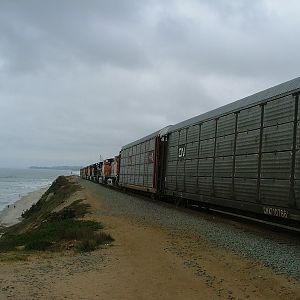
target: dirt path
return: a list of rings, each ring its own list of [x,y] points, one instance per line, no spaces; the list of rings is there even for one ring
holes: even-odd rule
[[[287,279],[280,275],[276,275],[273,271],[227,250],[214,248],[196,234],[191,234],[189,230],[179,229],[167,229],[153,224],[148,220],[140,220],[126,214],[115,216],[109,212],[104,203],[101,192],[84,184],[87,201],[92,205],[91,215],[87,217],[103,222],[106,226],[106,230],[116,239],[112,246],[108,246],[89,254],[78,254],[66,253],[62,254],[46,253],[39,256],[32,256],[28,261],[20,262],[0,262],[0,299],[154,299],[300,299],[300,284]]]

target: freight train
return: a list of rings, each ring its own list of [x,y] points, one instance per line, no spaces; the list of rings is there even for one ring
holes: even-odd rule
[[[110,184],[129,189],[143,191],[159,198],[167,197],[176,201],[182,200],[187,203],[228,208],[241,211],[300,221],[300,106],[299,102],[300,86],[300,77],[294,79],[182,122],[162,129],[122,147],[119,154],[113,158],[84,167],[80,171],[80,177],[102,183]]]

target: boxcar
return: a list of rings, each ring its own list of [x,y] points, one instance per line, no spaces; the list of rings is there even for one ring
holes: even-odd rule
[[[300,78],[292,80],[175,125],[169,129],[167,137],[168,141],[165,159],[164,181],[163,190],[164,194],[206,203],[256,212],[274,216],[299,220],[300,216],[300,109],[299,101]],[[146,151],[145,144],[139,148],[137,143],[123,149],[126,159],[123,163],[131,168],[123,174],[129,184],[142,184],[154,188],[152,177],[154,165],[152,163],[150,173],[144,169],[144,163],[140,169],[136,168],[136,161],[144,161],[144,156],[155,147],[156,134],[149,138]],[[144,153],[143,157],[135,158],[136,153]],[[150,174],[145,177],[140,174]]]
[[[120,153],[120,164],[119,185],[124,187],[143,191],[152,193],[156,193],[159,189],[159,181],[161,153],[161,144],[164,140],[163,136],[165,135],[169,127],[168,126],[136,141],[122,147]]]

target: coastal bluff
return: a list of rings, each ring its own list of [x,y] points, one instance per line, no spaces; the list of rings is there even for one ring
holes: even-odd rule
[[[23,214],[23,221],[6,229],[5,235],[0,239],[0,299],[165,299],[296,299],[300,293],[300,282],[280,274],[256,261],[224,248],[212,244],[195,231],[183,226],[182,218],[191,218],[189,215],[165,204],[158,204],[153,201],[135,195],[125,194],[109,188],[83,180],[75,176],[58,178],[44,194],[39,201]]]

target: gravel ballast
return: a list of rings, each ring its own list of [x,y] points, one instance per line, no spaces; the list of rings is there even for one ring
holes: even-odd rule
[[[121,216],[130,216],[141,219],[146,222],[150,222],[179,230],[186,230],[196,232],[203,238],[217,246],[226,248],[262,263],[264,265],[270,267],[280,274],[284,274],[296,280],[300,281],[300,243],[294,239],[289,240],[287,239],[274,238],[273,235],[262,234],[253,230],[245,229],[242,225],[237,226],[225,219],[220,221],[220,218],[208,217],[203,217],[199,214],[190,213],[186,211],[176,209],[175,206],[169,205],[159,202],[152,201],[139,196],[130,195],[93,183],[84,180],[80,180],[81,185],[88,187],[91,191],[101,198],[101,200],[108,209],[102,213],[106,215]]]

